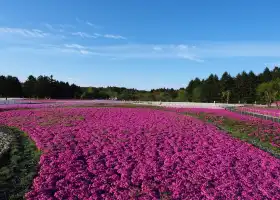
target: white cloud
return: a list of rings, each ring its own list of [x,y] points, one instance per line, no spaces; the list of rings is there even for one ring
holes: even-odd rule
[[[56,46],[55,49],[61,49],[65,52],[72,53],[76,53],[84,55],[97,55],[101,56],[101,54],[97,52],[94,51],[88,47],[77,44],[65,44],[62,46]]]
[[[86,24],[90,26],[96,26],[90,22],[87,21]]]
[[[85,24],[94,28],[101,28],[101,27],[89,21],[83,20],[79,18],[76,18],[76,21],[81,24]]]
[[[265,66],[271,67],[280,66],[280,62],[278,61],[274,62],[264,63]]]
[[[96,33],[93,34],[97,37],[102,37],[102,34]]]
[[[178,54],[178,58],[179,57],[189,60],[199,62],[204,62],[204,60],[200,59],[193,55],[187,54]]]
[[[83,54],[87,55],[91,53],[92,52],[90,52],[86,50],[80,50],[80,53]]]
[[[55,30],[52,25],[51,25],[47,23],[45,23],[44,26],[48,29],[52,31],[54,31]]]
[[[73,27],[70,25],[60,24],[56,24],[52,25],[48,23],[44,23],[43,26],[47,28],[49,31],[54,32],[65,32],[64,28],[65,29],[71,27],[73,28],[74,26]]]
[[[63,45],[67,48],[71,48],[82,49],[86,49],[86,47],[78,44],[65,44]]]
[[[88,21],[85,22],[85,23],[90,26],[97,29],[97,28],[101,28],[101,27]]]
[[[185,44],[177,45],[164,45],[160,44],[156,45],[145,44],[125,45],[101,46],[88,46],[84,48],[89,51],[93,51],[98,53],[102,56],[106,56],[117,59],[132,59],[136,58],[151,59],[184,59],[198,62],[202,62],[210,58],[219,58],[242,57],[280,57],[280,43],[274,42],[275,43],[269,42],[205,42],[194,45],[189,45]]]
[[[162,48],[157,46],[156,46],[152,48],[156,51],[162,51]]]
[[[91,34],[83,32],[75,32],[73,33],[72,34],[72,35],[77,36],[84,38],[99,38],[101,37],[109,39],[127,39],[124,37],[119,35],[105,34],[103,35],[99,33],[95,33]]]
[[[39,38],[43,38],[50,35],[49,33],[46,33],[40,30],[36,29],[30,29],[14,28],[4,27],[0,27],[0,35],[1,33],[4,34],[14,34],[26,37]]]
[[[63,46],[73,50],[77,51],[78,49],[79,53],[90,55],[105,57],[116,60],[131,59],[185,59],[198,62],[202,62],[203,60],[194,55],[185,51],[186,50],[182,51],[173,45],[156,45],[157,53],[155,54],[154,45],[126,45],[104,46],[83,46],[76,44],[66,44]],[[164,49],[164,51],[161,50]]]
[[[71,28],[71,29],[75,28],[75,26],[70,24],[57,24],[58,27],[59,25],[59,27],[64,29]]]
[[[96,35],[92,35],[87,33],[81,32],[76,32],[72,33],[72,35],[77,36],[79,36],[83,38],[97,38],[97,36]]]
[[[191,49],[190,51],[194,53],[194,54],[204,58],[213,58],[240,57],[280,57],[280,43],[278,42],[240,42],[236,41],[238,42],[205,42],[198,45],[196,45],[196,47]]]
[[[80,19],[78,18],[74,19],[79,23],[83,23],[84,22]]]
[[[119,35],[105,34],[104,36],[105,38],[118,39],[127,39],[124,37]]]
[[[183,50],[187,49],[188,47],[188,46],[180,44],[179,46],[178,44],[178,49]]]
[[[61,40],[60,41],[54,40],[51,44],[52,40],[47,40],[43,37],[42,41],[45,45],[41,45],[39,41],[24,40],[18,45],[14,42],[10,46],[6,45],[9,50],[18,49],[31,51],[32,48],[36,52],[55,54],[59,55],[59,53],[69,53],[91,57],[92,56],[99,56],[99,58],[120,60],[129,59],[182,59],[197,62],[205,62],[209,59],[216,58],[249,57],[267,57],[267,60],[280,60],[280,42],[204,42],[198,42],[195,44],[136,44],[100,46],[89,46],[78,44],[70,40],[70,42],[66,44]],[[4,32],[5,34],[12,32],[25,36],[33,37],[44,33],[40,30],[32,29],[32,34],[25,30],[3,29],[0,29],[0,35]],[[92,35],[96,37],[104,37],[101,35]],[[48,41],[50,45],[46,45],[46,41]]]

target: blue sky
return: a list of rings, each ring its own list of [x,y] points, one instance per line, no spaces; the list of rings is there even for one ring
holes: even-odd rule
[[[54,75],[55,78],[84,86],[104,86],[113,85],[146,89],[162,87],[172,87],[176,88],[185,87],[191,79],[196,77],[205,78],[211,73],[222,74],[225,70],[234,75],[243,70],[247,71],[252,70],[259,74],[266,66],[271,68],[280,62],[279,10],[280,2],[275,0],[265,1],[251,1],[237,0],[233,1],[215,0],[210,1],[200,0],[155,1],[145,0],[98,0],[70,0],[66,1],[56,0],[27,0],[23,1],[13,0],[2,0],[0,4],[0,74],[18,76],[23,82],[28,75]]]

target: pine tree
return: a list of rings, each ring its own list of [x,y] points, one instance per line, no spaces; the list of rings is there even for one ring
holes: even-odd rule
[[[186,89],[188,96],[188,101],[194,101],[193,96],[193,90],[202,84],[200,79],[198,78],[194,79],[196,80],[191,80],[188,85]]]
[[[259,75],[260,79],[261,84],[262,83],[266,82],[270,82],[272,79],[272,74],[267,66],[264,71]]]
[[[223,94],[221,93],[229,91],[231,95],[230,94],[231,98],[228,100],[230,101],[232,100],[232,96],[231,96],[233,92],[235,85],[234,78],[227,72],[225,72],[222,76],[220,80],[220,93]]]

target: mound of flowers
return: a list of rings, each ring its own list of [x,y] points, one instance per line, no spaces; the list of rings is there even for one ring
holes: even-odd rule
[[[251,116],[241,115],[237,113],[222,109],[197,109],[194,108],[190,109],[184,109],[176,110],[177,112],[193,114],[200,117],[202,113],[205,113],[205,120],[213,122],[218,125],[219,124],[223,124],[227,119],[231,119],[239,121],[238,125],[240,126],[240,131],[245,133],[249,136],[257,139],[262,143],[267,146],[269,146],[280,153],[280,124],[269,120],[264,120],[264,119]]]
[[[34,179],[32,188],[26,195],[26,199],[40,199],[45,200],[58,199],[109,199],[198,199],[280,199],[280,160],[277,159],[247,143],[233,138],[213,126],[187,116],[179,115],[174,112],[167,112],[158,110],[135,108],[53,108],[51,109],[29,110],[2,112],[0,116],[0,123],[17,127],[29,134],[36,144],[44,152],[39,161],[40,168],[38,176]]]
[[[86,107],[95,106],[93,107],[100,106],[132,106],[132,104],[129,104],[118,101],[106,100],[19,100],[21,101],[16,101],[11,104],[1,104],[0,107],[0,111],[18,110],[27,109],[36,109],[47,108],[68,107]],[[134,107],[136,106],[135,104]]]
[[[272,116],[270,117],[280,118],[280,110],[275,108],[271,108],[255,107],[236,107],[237,111],[245,113],[258,114],[266,116]]]

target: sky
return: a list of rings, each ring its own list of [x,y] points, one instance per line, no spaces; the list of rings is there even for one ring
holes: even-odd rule
[[[53,75],[55,79],[66,81],[83,86],[117,86],[141,89],[147,89],[164,87],[171,88],[177,88],[186,87],[189,81],[195,77],[204,78],[215,72],[219,77],[227,70],[232,76],[240,72],[253,70],[256,74],[262,72],[265,67],[272,68],[280,62],[280,38],[279,13],[280,1],[274,0],[265,1],[241,0],[228,1],[220,0],[175,0],[154,1],[148,0],[66,0],[27,0],[23,1],[13,0],[0,0],[0,74],[17,76],[22,82],[30,75]]]

